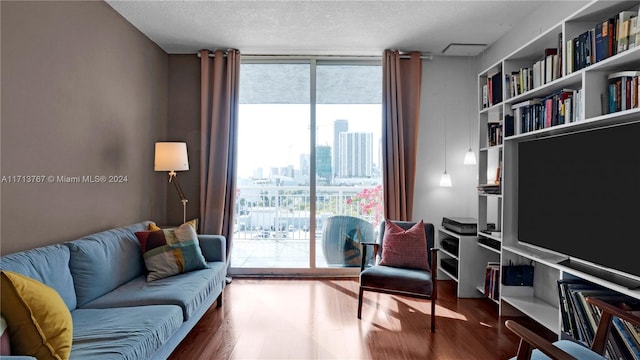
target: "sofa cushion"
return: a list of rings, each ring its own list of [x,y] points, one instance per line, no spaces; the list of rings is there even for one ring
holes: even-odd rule
[[[180,308],[176,306],[159,305],[161,306],[152,306],[103,309],[77,309],[71,312],[74,324],[73,343],[70,359],[149,359],[177,330],[183,322],[182,314]]]
[[[117,228],[89,235],[64,244],[70,249],[70,260],[69,265],[74,281],[78,307],[92,300],[145,273],[144,264],[138,242],[133,232],[147,229],[149,222],[144,222],[125,227]]]
[[[16,354],[34,356],[39,359],[64,360],[68,359],[71,350],[73,325],[70,312],[63,300],[54,289],[38,281],[14,272],[2,270],[0,272],[2,316],[7,320],[10,335],[12,351]]]
[[[209,262],[209,268],[178,275],[150,282],[147,282],[144,276],[139,277],[125,284],[111,292],[93,301],[83,305],[83,308],[99,308],[122,307],[149,305],[177,305],[181,307],[185,321],[190,319],[191,315],[196,312],[205,299],[211,294],[222,289],[225,285],[226,266],[225,262]]]
[[[52,245],[6,255],[0,258],[0,269],[11,271],[21,274],[38,281],[54,289],[61,297],[69,310],[76,308],[76,292],[74,288],[74,282],[69,267],[70,256],[68,247],[62,245]]]
[[[143,231],[135,233],[140,243],[146,268],[148,272],[147,281],[152,281],[187,272],[206,268],[206,263],[201,251],[197,234],[192,225],[185,223],[174,229],[168,229],[153,231]]]

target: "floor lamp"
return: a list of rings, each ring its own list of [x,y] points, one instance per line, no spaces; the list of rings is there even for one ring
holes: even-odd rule
[[[173,183],[183,205],[183,223],[186,223],[186,206],[188,201],[185,196],[179,183],[176,175],[176,171],[182,171],[189,170],[189,167],[186,142],[155,142],[155,148],[154,171],[169,171],[169,182]]]

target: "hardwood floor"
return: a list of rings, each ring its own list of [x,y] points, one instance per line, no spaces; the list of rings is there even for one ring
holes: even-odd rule
[[[357,307],[358,279],[248,279],[234,278],[224,291],[223,308],[212,307],[173,353],[169,360],[215,359],[508,359],[517,352],[518,340],[504,325],[505,318],[497,317],[497,306],[487,299],[458,299],[455,295],[455,282],[441,280],[436,310],[436,333],[430,333],[430,314],[429,302],[384,294],[365,292],[361,321],[356,318]],[[522,319],[527,326],[531,323]]]

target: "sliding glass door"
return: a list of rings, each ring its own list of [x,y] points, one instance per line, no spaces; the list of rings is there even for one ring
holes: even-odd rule
[[[295,60],[243,61],[240,74],[238,169],[234,239],[231,255],[230,274],[356,274],[359,264],[359,241],[373,240],[375,229],[382,216],[381,154],[380,149],[381,119],[381,68],[378,62],[329,61],[316,59]]]

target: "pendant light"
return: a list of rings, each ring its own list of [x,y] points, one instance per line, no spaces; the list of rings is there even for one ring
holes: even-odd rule
[[[465,154],[464,159],[463,161],[464,165],[476,165],[476,159],[475,154],[472,149],[472,128],[470,124],[469,129],[469,148],[467,152]],[[470,61],[470,57],[469,56],[468,64],[469,65]],[[468,66],[468,72],[470,71],[470,67]],[[473,120],[468,123],[473,124]]]
[[[445,115],[444,120],[444,168],[444,172],[441,177],[440,182],[440,186],[443,187],[451,187],[452,185],[452,181],[450,176],[447,172],[446,167],[446,144],[447,136],[446,132],[447,124],[447,119]]]
[[[476,165],[476,161],[475,154],[470,147],[466,153],[465,152],[464,163],[466,165]]]

